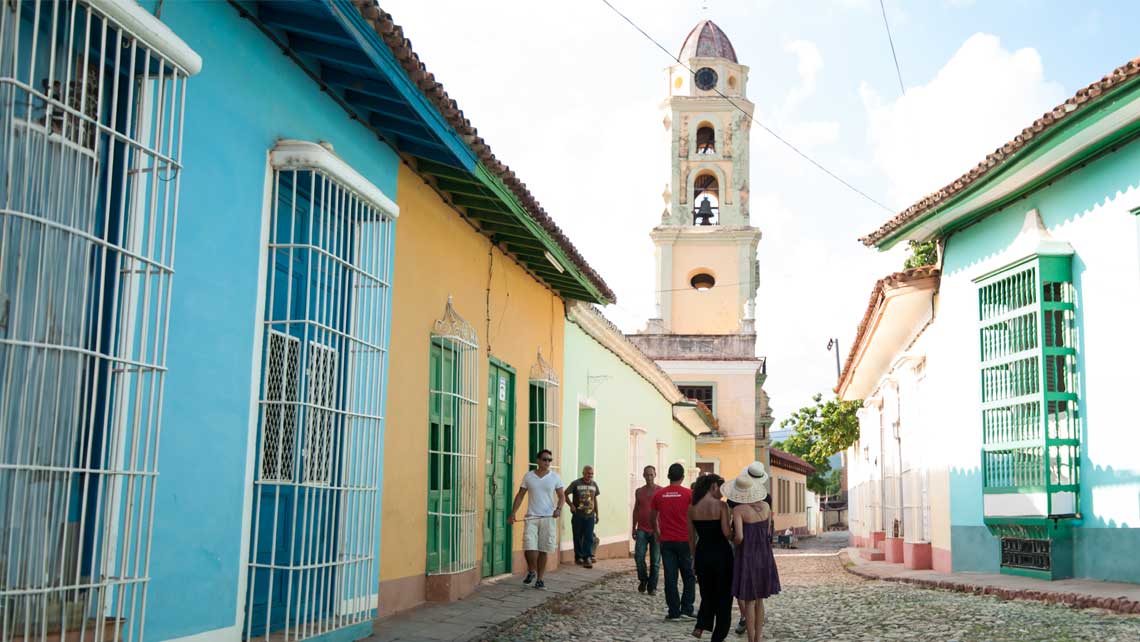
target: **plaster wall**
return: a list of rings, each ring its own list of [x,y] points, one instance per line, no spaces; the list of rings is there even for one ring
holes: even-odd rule
[[[330,142],[341,158],[395,201],[398,156],[372,133],[356,123],[253,26],[224,2],[166,2],[161,20],[203,57],[203,71],[188,82],[183,137],[183,164],[172,296],[159,464],[145,633],[147,640],[168,640],[204,633],[211,641],[240,639],[244,606],[238,594],[246,573],[249,509],[246,500],[256,418],[253,400],[260,371],[259,334],[262,294],[259,272],[262,250],[262,225],[268,153],[280,138]]]
[[[1007,250],[1017,235],[1027,211],[1036,207],[1053,237],[1069,242],[1074,247],[1073,270],[1077,292],[1078,372],[1082,419],[1080,473],[1081,477],[1080,510],[1084,518],[1074,534],[1075,575],[1106,580],[1140,581],[1140,560],[1136,556],[1107,554],[1140,544],[1140,470],[1135,457],[1140,437],[1134,429],[1135,364],[1140,356],[1140,345],[1134,341],[1136,319],[1140,313],[1140,252],[1137,241],[1137,217],[1132,212],[1140,203],[1138,167],[1140,163],[1140,144],[1133,142],[1038,190],[947,239],[936,321],[932,326],[927,368],[928,384],[955,403],[943,404],[931,418],[932,433],[940,437],[931,452],[934,467],[948,470],[954,571],[997,571],[997,543],[982,524],[982,481],[979,469],[982,434],[978,384],[977,287],[971,280],[1010,262]]]
[[[805,511],[796,511],[796,484],[806,484],[806,476],[800,473],[783,469],[773,465],[770,471],[771,477],[769,483],[769,503],[773,510],[773,529],[775,533],[781,533],[786,529],[807,529],[807,515]],[[776,510],[779,504],[779,480],[786,480],[790,494],[787,500],[788,512],[780,512]]]
[[[512,487],[516,488],[528,468],[528,376],[539,350],[558,373],[562,370],[564,313],[562,301],[471,227],[439,195],[405,164],[399,167],[398,203],[402,211],[396,235],[390,362],[393,374],[389,384],[383,496],[383,542],[380,571],[382,615],[406,608],[424,600],[424,594],[401,589],[425,574],[426,558],[429,374],[429,347],[433,323],[443,315],[450,295],[456,312],[475,328],[479,343],[477,443],[477,511],[481,525],[483,516],[487,378],[490,355],[506,363],[515,369],[514,437]],[[512,550],[521,555],[522,527],[513,527]],[[476,550],[481,558],[482,528],[476,530]],[[562,460],[564,481],[572,479]]]
[[[717,461],[720,475],[730,481],[756,459],[756,441],[754,437],[750,436],[727,437],[720,441],[702,441],[697,444],[698,458]],[[761,461],[763,461],[763,451],[761,451]]]
[[[699,367],[699,362],[693,362],[693,366],[688,372],[670,366],[667,370],[671,378],[678,386],[687,385],[713,385],[714,413],[720,425],[720,431],[728,438],[741,438],[754,439],[756,415],[756,381],[754,373],[736,372],[716,372],[710,369]]]
[[[564,364],[562,442],[564,477],[567,484],[580,475],[578,418],[580,408],[593,408],[595,423],[594,465],[596,482],[599,487],[599,521],[595,532],[603,545],[628,542],[632,524],[632,490],[644,483],[641,474],[645,464],[659,467],[657,484],[666,485],[666,469],[670,463],[681,462],[687,469],[695,465],[695,437],[674,420],[671,402],[633,368],[571,321],[565,324],[565,352],[573,357]],[[570,519],[562,519],[562,548],[572,548]],[[631,450],[636,444],[638,457],[631,457]]]
[[[669,326],[672,332],[682,334],[728,334],[740,331],[740,321],[744,314],[744,300],[740,294],[739,279],[741,260],[739,249],[735,244],[719,244],[702,242],[688,243],[681,240],[672,245],[672,275],[670,287],[671,295]],[[716,285],[709,290],[700,291],[691,287],[691,278],[697,273],[709,273],[716,279]]]

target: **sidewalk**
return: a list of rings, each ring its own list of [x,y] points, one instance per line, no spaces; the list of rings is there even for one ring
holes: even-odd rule
[[[633,570],[633,559],[600,560],[591,570],[572,565],[564,565],[557,571],[548,573],[545,578],[546,590],[540,591],[522,583],[522,574],[482,583],[471,595],[461,601],[449,603],[430,603],[376,622],[372,634],[364,642],[466,642],[478,639],[491,632],[499,625],[514,619],[549,600],[581,589],[601,581],[612,574]]]
[[[846,548],[841,557],[848,571],[860,577],[913,584],[929,588],[937,588],[977,594],[993,595],[1006,599],[1021,599],[1068,605],[1077,608],[1099,608],[1124,613],[1140,614],[1140,585],[1136,584],[1080,579],[1049,581],[1003,574],[965,573],[943,573],[930,570],[907,570],[900,564],[865,560],[859,554],[857,548]]]

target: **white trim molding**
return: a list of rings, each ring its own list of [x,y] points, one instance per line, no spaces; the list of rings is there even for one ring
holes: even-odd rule
[[[190,76],[198,74],[202,67],[202,58],[167,26],[142,7],[134,0],[87,0],[92,7],[120,25],[140,40],[148,47],[177,65]]]
[[[755,374],[764,363],[759,360],[738,360],[713,361],[691,360],[662,360],[657,363],[668,375],[706,375]]]
[[[398,205],[381,190],[332,152],[331,146],[300,140],[285,139],[279,141],[270,154],[271,165],[278,170],[294,170],[315,169],[326,173],[392,218],[398,217],[399,211]]]

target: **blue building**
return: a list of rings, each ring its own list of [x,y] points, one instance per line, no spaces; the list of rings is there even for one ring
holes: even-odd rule
[[[336,0],[135,3],[131,0],[17,0],[0,4],[0,440],[0,640],[94,639],[219,641],[260,638],[348,640],[367,636],[377,605],[383,426],[398,167],[420,159],[444,171],[472,171],[475,155],[396,58],[368,17],[373,3]]]

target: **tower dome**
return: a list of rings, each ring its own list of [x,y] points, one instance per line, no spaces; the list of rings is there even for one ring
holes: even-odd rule
[[[682,62],[695,57],[710,58],[724,58],[734,63],[738,63],[734,48],[724,31],[712,21],[707,19],[699,21],[685,39],[678,57]]]

